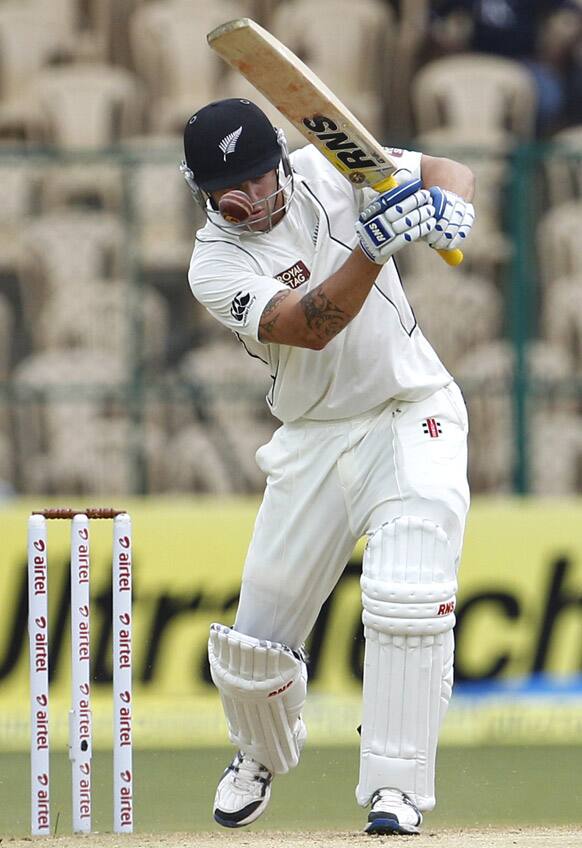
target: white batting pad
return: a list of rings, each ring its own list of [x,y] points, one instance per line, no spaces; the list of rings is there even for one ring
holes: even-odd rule
[[[211,624],[208,648],[212,679],[219,690],[229,730],[230,740],[242,750],[275,773],[285,773],[298,764],[301,749],[307,733],[301,715],[306,698],[307,672],[304,660],[285,645],[248,636],[223,625]]]
[[[365,647],[360,775],[356,796],[362,807],[368,803],[374,791],[380,788],[396,788],[407,794],[421,811],[434,808],[434,772],[438,730],[451,693],[454,613],[456,585],[455,559],[446,533],[433,522],[414,517],[402,517],[382,526],[370,536],[364,554],[361,582]]]

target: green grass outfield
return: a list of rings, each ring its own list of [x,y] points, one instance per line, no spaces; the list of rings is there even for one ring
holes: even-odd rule
[[[425,821],[431,827],[479,827],[495,825],[582,824],[582,747],[549,747],[538,745],[530,747],[443,748],[438,758],[438,807]],[[230,755],[230,748],[169,751],[134,751],[135,832],[207,831],[215,828],[210,813],[215,784]],[[269,810],[253,830],[360,830],[366,815],[356,804],[354,796],[358,758],[357,747],[306,749],[299,767],[292,773],[276,780]],[[0,837],[23,836],[29,833],[29,763],[28,754],[0,753]],[[67,754],[54,754],[51,761],[52,826],[61,835],[70,832],[70,772]],[[111,754],[98,752],[93,759],[94,804],[93,829],[102,832],[112,831]]]

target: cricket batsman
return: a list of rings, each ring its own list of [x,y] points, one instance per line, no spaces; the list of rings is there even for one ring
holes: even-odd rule
[[[467,414],[461,392],[423,335],[405,295],[395,259],[400,250],[461,247],[473,225],[474,176],[464,164],[411,151],[390,151],[401,159],[396,188],[384,194],[354,188],[310,145],[289,154],[284,135],[253,102],[236,98],[210,103],[192,116],[185,127],[182,171],[207,220],[198,232],[188,275],[193,296],[241,341],[241,355],[262,359],[273,380],[266,401],[281,425],[268,443],[257,450],[256,459],[267,480],[244,567],[235,623],[210,626],[209,657],[212,679],[219,690],[235,755],[217,785],[213,818],[224,827],[240,827],[256,820],[268,807],[273,779],[297,766],[307,734],[303,716],[307,687],[307,658],[303,647],[323,604],[337,583],[359,537],[367,536],[361,580],[365,652],[358,803],[368,808],[367,834],[418,834],[424,813],[435,807],[435,761],[439,732],[452,690],[455,593],[469,496],[467,480]],[[434,286],[438,288],[440,263],[435,255]]]

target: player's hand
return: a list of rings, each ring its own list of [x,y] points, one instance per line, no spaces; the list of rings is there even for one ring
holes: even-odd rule
[[[436,225],[425,239],[432,248],[449,250],[461,247],[463,243],[470,233],[474,222],[475,214],[473,204],[464,200],[453,192],[436,187],[431,187],[430,192],[435,211]]]
[[[380,195],[364,209],[355,225],[361,248],[369,259],[378,264],[383,264],[397,251],[404,246],[428,235],[433,229],[436,223],[434,205],[429,191],[421,188],[420,180],[413,180]]]

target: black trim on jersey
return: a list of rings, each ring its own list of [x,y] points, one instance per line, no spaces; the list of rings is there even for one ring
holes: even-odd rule
[[[247,353],[251,358],[255,358],[257,359],[269,367],[269,362],[263,359],[257,354],[252,353],[248,348],[239,333],[235,331],[233,331],[234,334]]]
[[[384,299],[390,303],[397,313],[400,324],[405,333],[410,337],[411,337],[413,333],[417,326],[417,322],[414,313],[411,308],[412,313],[414,318],[414,323],[411,329],[408,330],[403,321],[397,306],[379,287],[375,282],[373,287]]]
[[[414,321],[412,328],[408,330],[405,325],[397,306],[381,289],[375,281],[373,286],[379,294],[387,300],[393,307],[397,313],[401,325],[404,331],[410,338],[414,332],[418,325],[417,319],[413,309],[409,304]],[[398,279],[398,280],[404,292],[402,281],[398,267],[393,256],[392,258]]]
[[[279,367],[279,362],[278,360],[276,369],[274,375],[271,375],[272,384],[271,388],[267,394],[266,400],[270,408],[272,408],[274,401],[274,391],[278,375]]]
[[[249,251],[240,245],[240,244],[222,239],[211,239],[207,240],[198,238],[195,240],[202,244],[219,243],[237,248],[250,257],[254,262],[258,268],[261,275],[265,275],[264,271],[259,262],[257,258]]]
[[[393,263],[402,289],[406,297],[406,291],[395,256],[392,256]],[[414,322],[412,329],[408,335],[411,336],[414,331],[418,326],[418,321],[414,310],[407,298],[408,305],[413,316]]]
[[[277,364],[275,375],[269,374],[270,378],[272,381],[272,385],[266,395],[265,399],[270,409],[272,408],[274,401],[272,397],[269,397],[274,391],[275,384],[278,372],[279,364]],[[247,354],[251,357],[257,359],[266,365],[269,366],[268,362],[257,355],[252,353],[247,347],[244,341],[238,333],[234,332],[234,334],[243,347]]]
[[[327,223],[328,233],[331,240],[339,244],[345,248],[350,252],[354,249],[337,238],[331,234],[331,230],[330,221],[328,216],[327,211],[321,201],[314,192],[304,180],[303,185],[313,198],[320,207],[325,217]]]

